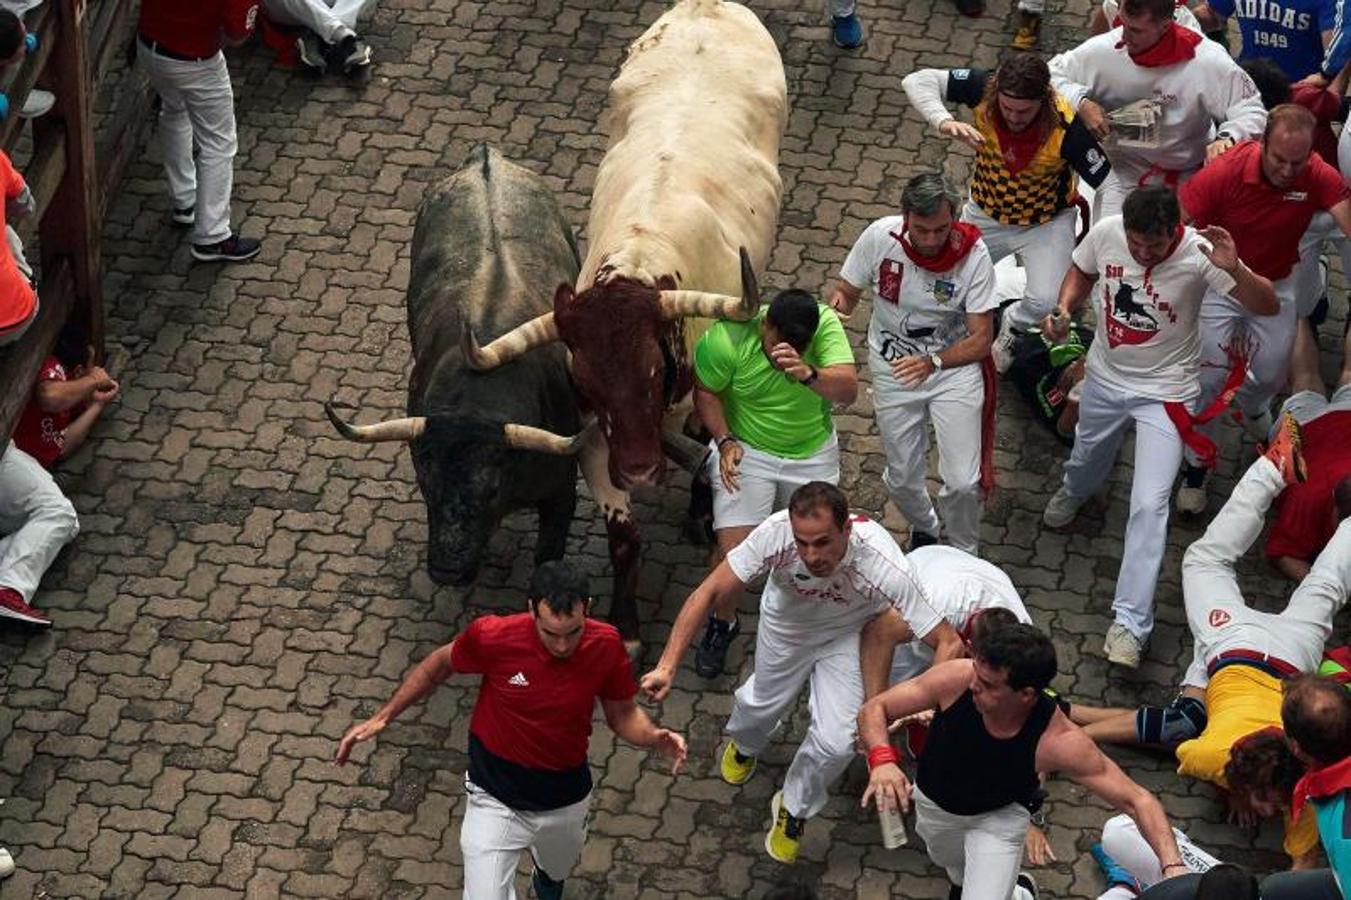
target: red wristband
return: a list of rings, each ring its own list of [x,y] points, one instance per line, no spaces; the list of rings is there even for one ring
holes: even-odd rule
[[[876,745],[869,749],[867,758],[870,771],[881,765],[889,763],[899,765],[902,758],[891,744]]]

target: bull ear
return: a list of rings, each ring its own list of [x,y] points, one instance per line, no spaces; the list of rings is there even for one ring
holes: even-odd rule
[[[742,300],[743,308],[753,313],[759,306],[759,293],[757,280],[747,248],[743,246],[739,248],[740,271],[742,292]]]
[[[563,283],[557,287],[554,297],[554,309],[556,314],[562,312],[564,308],[575,300],[576,294],[571,284]]]

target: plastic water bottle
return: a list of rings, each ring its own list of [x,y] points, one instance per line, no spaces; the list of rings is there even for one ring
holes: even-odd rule
[[[903,816],[899,809],[886,809],[879,802],[879,820],[883,844],[886,849],[897,849],[906,845],[908,840],[907,832]]]

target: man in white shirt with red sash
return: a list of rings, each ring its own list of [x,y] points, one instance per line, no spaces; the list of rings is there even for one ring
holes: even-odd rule
[[[950,545],[977,555],[982,495],[993,486],[994,367],[990,360],[995,302],[993,264],[977,227],[956,221],[961,197],[955,187],[941,173],[923,173],[912,178],[901,194],[901,215],[881,218],[866,228],[846,258],[829,304],[849,316],[868,286],[875,295],[868,334],[875,412],[887,460],[883,481],[893,501],[911,527],[911,549],[936,542],[944,525]],[[929,421],[937,436],[941,488],[934,508],[925,484]]]
[[[1063,484],[1045,508],[1044,521],[1053,529],[1070,525],[1082,505],[1106,482],[1129,423],[1136,425],[1135,460],[1130,511],[1113,605],[1114,621],[1107,633],[1104,651],[1110,662],[1137,668],[1153,626],[1154,591],[1164,550],[1172,484],[1185,445],[1213,452],[1213,444],[1193,427],[1224,410],[1232,394],[1193,417],[1190,407],[1199,395],[1198,313],[1208,287],[1232,297],[1255,315],[1272,315],[1280,307],[1269,280],[1255,274],[1239,259],[1231,236],[1219,226],[1198,231],[1182,225],[1177,197],[1165,186],[1134,189],[1123,204],[1123,215],[1107,217],[1094,226],[1076,250],[1062,286],[1056,314],[1047,318],[1045,329],[1056,340],[1066,335],[1070,316],[1091,295],[1097,315],[1097,333],[1088,354],[1073,452],[1065,467]]]

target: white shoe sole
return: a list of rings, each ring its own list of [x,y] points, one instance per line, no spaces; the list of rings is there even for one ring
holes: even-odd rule
[[[1178,512],[1193,515],[1198,515],[1206,511],[1207,505],[1207,494],[1204,488],[1193,488],[1184,486],[1179,488],[1175,500],[1175,506]]]
[[[4,607],[0,607],[0,618],[6,618],[32,625],[43,627],[50,627],[52,623],[50,618],[43,617],[41,618],[28,615]]]
[[[195,244],[191,249],[191,254],[195,260],[203,262],[241,262],[249,260],[255,257],[259,254],[261,247],[248,254],[231,255],[217,252],[199,250]]]

